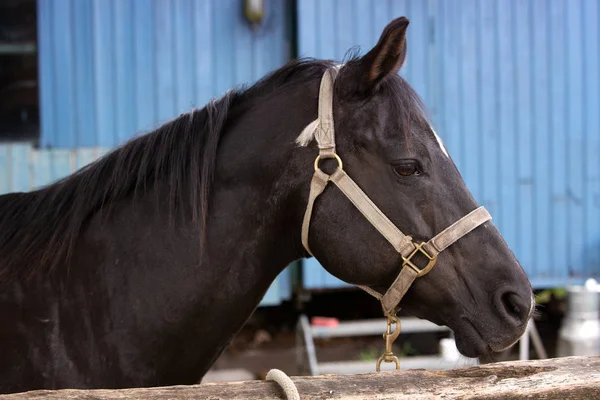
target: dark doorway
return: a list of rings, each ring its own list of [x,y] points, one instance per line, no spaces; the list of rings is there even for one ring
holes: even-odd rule
[[[23,142],[36,142],[39,138],[39,100],[38,77],[37,24],[37,0],[1,0],[0,5],[0,141]]]

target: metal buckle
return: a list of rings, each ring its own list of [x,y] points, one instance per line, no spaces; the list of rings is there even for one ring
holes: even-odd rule
[[[389,363],[394,362],[398,371],[400,368],[400,363],[397,357],[393,355],[392,346],[394,342],[400,334],[400,321],[398,317],[394,315],[387,315],[387,327],[386,331],[383,335],[386,342],[385,352],[381,355],[377,361],[376,367],[376,371],[380,373],[380,367],[382,362]],[[396,324],[396,328],[392,333],[391,328],[392,324]]]
[[[426,274],[435,266],[437,259],[437,255],[432,256],[423,248],[424,242],[419,243],[412,243],[416,247],[411,254],[407,257],[402,256],[403,262],[402,266],[408,266],[416,272],[418,277],[420,277]],[[429,261],[425,267],[421,269],[412,262],[411,260],[418,252],[422,253]]]

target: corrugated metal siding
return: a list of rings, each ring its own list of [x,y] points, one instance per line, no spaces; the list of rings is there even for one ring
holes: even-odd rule
[[[339,60],[342,61],[350,48],[359,48],[363,55],[376,43],[384,27],[395,17],[406,15],[412,20],[408,33],[409,55],[401,74],[407,77],[417,92],[427,101],[430,97],[430,81],[431,57],[430,53],[431,27],[429,23],[429,2],[418,0],[380,0],[376,1],[366,0],[298,0],[297,12],[298,24],[298,56],[304,56]]]
[[[410,20],[407,64],[402,73],[421,95],[432,113],[436,130],[443,139],[474,196],[493,214],[494,221],[522,263],[535,287],[554,286],[579,281],[589,276],[600,276],[600,146],[600,37],[599,33],[600,7],[596,0],[495,0],[427,1],[421,0],[389,1],[298,0],[300,55],[342,60],[348,47],[360,44],[364,53],[374,45],[383,27],[394,18],[405,14]],[[303,283],[308,288],[338,287],[346,285],[328,274],[313,258],[304,263]]]
[[[217,97],[237,84],[250,83],[289,60],[288,30],[290,23],[287,13],[288,1],[267,1],[266,18],[256,30],[243,17],[243,2],[239,0],[150,0],[51,0],[38,2],[40,89],[41,93],[42,145],[67,148],[86,146],[112,147],[141,132],[152,129],[192,107],[202,106],[212,97]]]
[[[0,144],[0,195],[11,192],[26,192],[49,184],[70,174],[93,161],[109,150],[105,148],[89,148],[71,149],[37,150],[28,144],[13,143],[15,144]]]

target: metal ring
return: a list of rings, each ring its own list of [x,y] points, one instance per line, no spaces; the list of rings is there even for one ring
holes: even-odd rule
[[[314,163],[314,167],[315,171],[319,171],[319,163],[321,159],[326,159],[335,158],[338,163],[338,167],[339,169],[343,169],[343,164],[341,158],[335,153],[330,154],[332,155],[323,155],[319,154],[316,158]]]

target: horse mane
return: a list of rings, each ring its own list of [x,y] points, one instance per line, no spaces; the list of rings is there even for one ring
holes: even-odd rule
[[[249,87],[240,87],[229,91],[219,99],[212,99],[203,109],[195,109],[179,116],[148,133],[134,138],[72,174],[50,185],[28,193],[11,193],[0,197],[0,278],[7,279],[19,276],[31,276],[38,271],[49,271],[61,264],[67,264],[76,241],[91,217],[120,200],[131,199],[152,189],[160,182],[167,184],[169,210],[184,209],[182,202],[187,201],[192,210],[193,221],[199,224],[203,240],[219,141],[234,109],[250,108],[253,101],[261,96],[271,94],[276,89],[289,90],[288,85],[301,84],[320,77],[331,62],[311,59],[298,59],[289,62]]]

